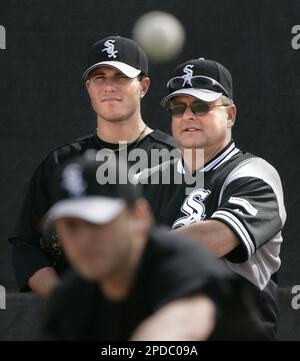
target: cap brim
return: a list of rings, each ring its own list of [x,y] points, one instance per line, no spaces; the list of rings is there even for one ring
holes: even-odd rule
[[[87,80],[88,74],[93,70],[101,66],[107,66],[112,67],[117,69],[125,75],[130,78],[134,78],[138,76],[141,72],[141,70],[139,70],[125,63],[117,61],[105,61],[94,64],[90,67],[84,72],[83,77],[82,75],[83,80]]]
[[[122,199],[99,196],[95,196],[91,197],[88,197],[77,199],[62,200],[55,204],[49,211],[44,218],[43,227],[47,228],[56,220],[67,217],[78,218],[94,224],[104,224],[110,222],[118,216],[126,206],[126,202]]]
[[[161,106],[165,108],[168,104],[169,100],[174,97],[177,96],[185,95],[192,96],[202,101],[207,102],[211,102],[216,100],[221,96],[224,94],[205,89],[188,88],[184,88],[175,91],[164,98],[161,102]]]

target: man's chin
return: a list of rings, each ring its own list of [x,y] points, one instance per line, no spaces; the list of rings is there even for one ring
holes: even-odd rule
[[[206,145],[201,142],[182,142],[180,145],[180,146],[182,150],[187,149],[203,149],[205,146]]]
[[[124,119],[124,117],[119,115],[115,115],[115,116],[110,114],[110,115],[106,117],[101,117],[104,119],[108,122],[113,123],[119,123],[123,121]]]
[[[86,269],[88,268],[82,269],[78,269],[77,267],[77,272],[84,278],[89,281],[93,282],[97,282],[101,280],[104,276],[105,274],[106,273],[101,270],[95,269]]]
[[[206,144],[204,137],[201,137],[197,136],[197,138],[194,134],[192,135],[188,135],[180,137],[177,137],[179,138],[174,140],[179,144],[182,149],[200,149],[205,147],[205,142]]]

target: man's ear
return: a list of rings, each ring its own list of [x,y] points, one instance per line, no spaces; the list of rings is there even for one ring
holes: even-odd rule
[[[227,128],[232,128],[234,126],[236,117],[237,110],[235,104],[232,104],[227,107]]]
[[[90,80],[88,79],[85,83],[86,88],[89,93]]]
[[[145,77],[140,80],[140,97],[143,98],[146,94],[150,86],[150,79],[149,77]]]

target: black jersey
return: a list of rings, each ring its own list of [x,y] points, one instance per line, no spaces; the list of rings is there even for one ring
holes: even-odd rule
[[[235,143],[232,142],[197,172],[203,172],[204,183],[202,188],[195,188],[186,196],[186,189],[192,187],[186,184],[184,176],[186,171],[180,159],[168,163],[143,172],[139,177],[140,182],[144,183],[145,196],[149,201],[157,223],[167,225],[173,229],[205,220],[214,219],[223,222],[233,230],[240,240],[240,246],[225,256],[224,261],[228,267],[255,285],[261,290],[265,288],[271,277],[280,267],[279,253],[282,240],[281,233],[286,218],[281,181],[277,171],[266,161],[251,154],[243,152],[235,147]],[[166,171],[171,175],[170,184],[150,184],[153,173],[160,173],[160,180]],[[174,180],[178,174],[182,175],[181,180],[177,185]]]
[[[202,247],[180,237],[172,235],[163,230],[156,228],[150,234],[137,269],[133,284],[125,301],[112,300],[106,297],[100,289],[98,284],[86,281],[72,271],[54,292],[49,301],[45,326],[48,337],[60,340],[128,340],[138,325],[160,308],[173,301],[195,295],[206,295],[213,301],[216,307],[217,325],[210,338],[217,339],[260,339],[266,337],[255,317],[256,306],[250,290],[243,286],[223,264]]]
[[[186,171],[181,159],[174,160],[153,168],[147,169],[137,177],[139,181],[144,184],[144,193],[150,204],[157,223],[166,225],[173,229],[206,220],[217,220],[225,223],[236,234],[240,241],[239,246],[222,258],[227,267],[249,282],[256,291],[261,313],[261,319],[265,328],[274,336],[276,332],[276,324],[278,315],[277,296],[277,289],[271,277],[279,269],[281,261],[279,256],[282,240],[281,231],[284,225],[286,218],[281,181],[277,171],[267,162],[261,158],[237,149],[233,141],[202,168],[197,171],[201,173],[204,181],[201,187],[193,187],[186,183]],[[164,182],[169,177],[165,175],[169,173],[170,181]],[[153,179],[158,183],[153,185]]]
[[[39,223],[41,219],[51,206],[51,191],[52,177],[55,172],[57,167],[64,162],[76,156],[84,154],[87,150],[92,149],[98,150],[105,149],[111,149],[117,152],[119,145],[103,142],[96,133],[81,138],[71,143],[60,147],[49,153],[37,168],[32,177],[29,188],[14,230],[9,236],[9,240],[12,244],[13,262],[16,278],[21,290],[28,290],[27,281],[36,271],[44,267],[53,266],[59,269],[63,269],[65,264],[64,259],[61,255],[61,247],[57,247],[57,240],[53,238],[55,233],[48,234],[51,239],[45,240],[42,236],[39,227]],[[158,130],[154,130],[139,141],[129,144],[126,150],[128,153],[134,149],[143,149],[149,155],[152,149],[165,149],[172,150],[176,146],[172,137]],[[146,168],[149,164],[140,164],[140,166]],[[40,244],[46,244],[43,251]],[[59,264],[62,259],[63,267]]]

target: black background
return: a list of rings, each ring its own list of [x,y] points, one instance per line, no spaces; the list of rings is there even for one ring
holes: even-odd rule
[[[291,29],[296,24],[300,24],[300,2],[296,0],[263,0],[259,1],[219,0],[184,1],[180,0],[153,1],[122,0],[60,0],[0,0],[0,24],[6,27],[6,50],[0,50],[0,235],[0,283],[11,293],[17,290],[11,264],[7,236],[13,225],[24,194],[25,187],[35,167],[51,149],[93,131],[96,125],[96,117],[91,108],[81,77],[86,65],[88,48],[96,40],[114,34],[131,37],[132,25],[138,17],[147,11],[160,10],[168,11],[178,17],[185,27],[187,39],[182,53],[171,61],[161,64],[150,64],[151,89],[143,102],[143,118],[150,126],[170,132],[170,118],[158,105],[165,93],[165,84],[172,68],[180,62],[191,58],[202,57],[218,60],[231,70],[234,82],[234,99],[238,109],[238,115],[233,137],[239,147],[263,157],[277,168],[282,179],[288,216],[284,232],[284,243],[282,249],[282,267],[279,274],[279,284],[290,298],[289,288],[300,283],[300,247],[299,242],[300,220],[299,172],[300,94],[300,50],[293,50],[291,43],[293,36]],[[288,297],[283,307],[291,307]]]

